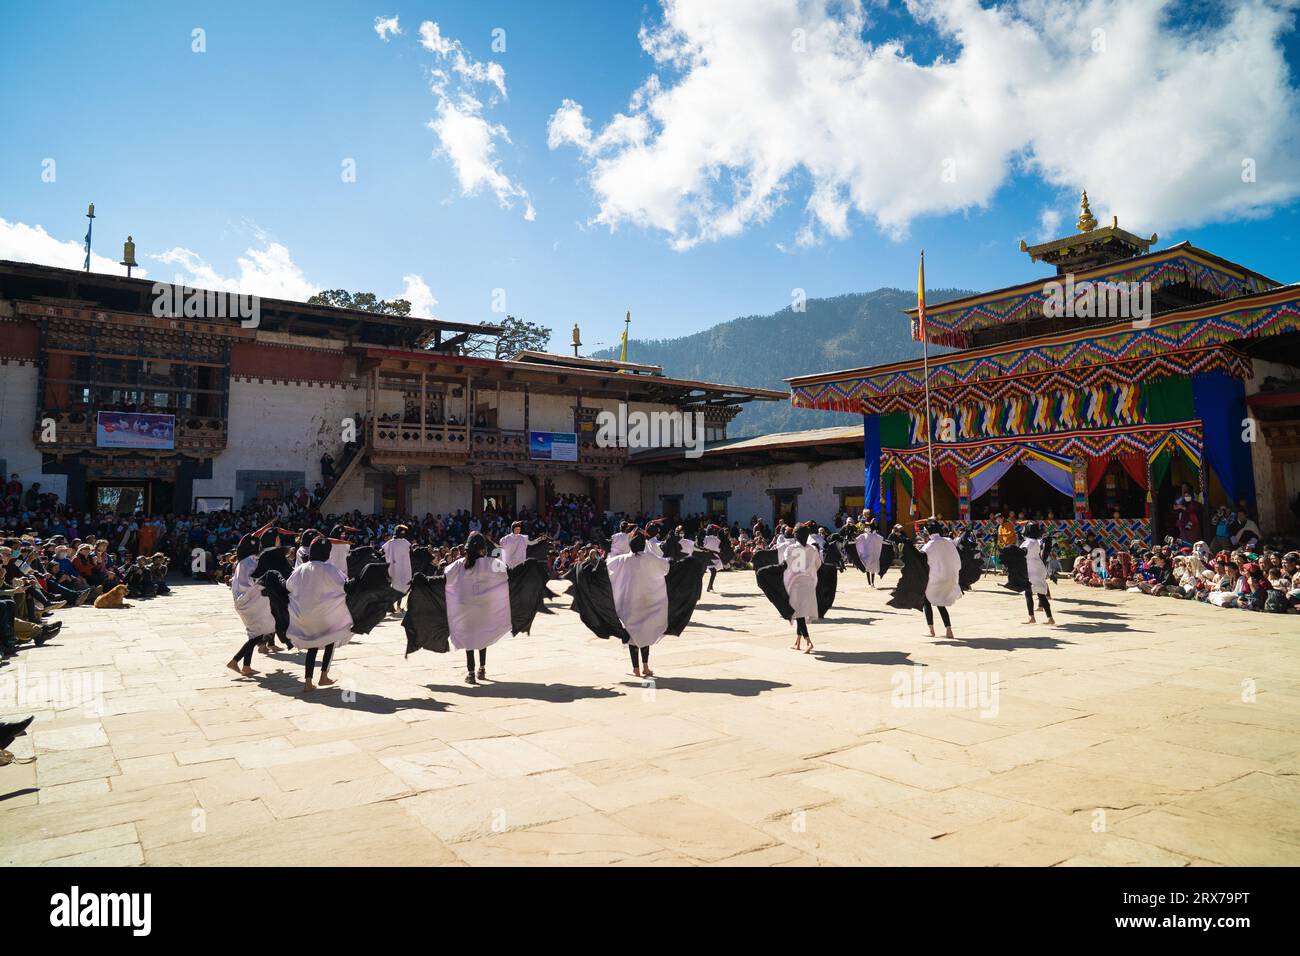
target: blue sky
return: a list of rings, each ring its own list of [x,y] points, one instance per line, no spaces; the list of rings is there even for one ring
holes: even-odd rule
[[[115,262],[128,232],[150,276],[267,283],[260,291],[339,287],[395,295],[416,275],[437,299],[431,314],[458,321],[492,320],[495,289],[510,313],[551,326],[562,349],[576,320],[589,347],[614,343],[630,307],[634,337],[669,337],[788,305],[796,287],[815,297],[914,283],[917,250],[926,248],[928,285],[986,289],[1038,276],[1015,245],[1071,231],[1080,186],[1089,187],[1098,216],[1167,242],[1186,239],[1284,281],[1300,281],[1295,7],[1201,5],[1172,19],[1114,0],[1058,34],[1028,13],[942,0],[848,11],[812,0],[781,9],[761,0],[683,0],[667,13],[656,3],[317,3],[6,3],[0,6],[0,130],[0,257],[67,261],[84,232],[86,202],[96,202],[95,249]],[[429,70],[445,71],[444,100],[498,129],[490,159],[507,192],[483,185],[469,194],[440,134],[427,125],[439,112]],[[1099,22],[1107,32],[1106,69],[1089,73],[1087,57]],[[421,44],[421,23],[435,23],[444,52]],[[791,23],[807,28],[807,48],[790,57]],[[1255,162],[1256,181],[1234,182],[1243,156]],[[483,74],[489,63],[504,71],[505,98]],[[402,32],[380,36],[374,21],[395,15]],[[956,157],[957,183],[937,178],[946,156]],[[642,125],[628,136],[610,122],[619,112]],[[194,28],[204,30],[207,52],[191,51]],[[635,104],[630,99],[652,74],[660,79]],[[356,182],[341,179],[344,160],[355,160]],[[480,80],[451,69],[457,53]],[[492,50],[494,30],[504,30],[505,50]],[[1150,57],[1127,56],[1129,38]],[[557,131],[557,110],[575,123]]]

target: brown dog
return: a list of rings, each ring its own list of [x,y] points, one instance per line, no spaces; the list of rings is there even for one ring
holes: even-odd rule
[[[94,608],[120,609],[124,607],[124,598],[127,592],[127,587],[124,585],[118,585],[94,599]]]

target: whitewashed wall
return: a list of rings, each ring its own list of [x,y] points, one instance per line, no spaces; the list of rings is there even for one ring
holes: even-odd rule
[[[641,497],[647,513],[661,512],[661,494],[683,494],[680,507],[683,515],[705,511],[704,492],[732,492],[728,502],[728,519],[746,524],[755,515],[770,524],[773,517],[773,506],[766,492],[771,488],[802,488],[798,501],[798,520],[815,520],[825,524],[831,522],[839,508],[839,496],[833,490],[837,487],[854,487],[863,485],[863,465],[860,458],[818,463],[790,463],[755,469],[721,469],[684,473],[677,475],[644,475],[641,481]]]
[[[66,475],[45,475],[41,474],[42,456],[35,446],[32,436],[38,412],[37,405],[38,371],[34,365],[11,361],[0,366],[0,459],[4,459],[6,470],[2,479],[6,481],[11,473],[18,473],[25,490],[34,482],[40,483],[42,490],[56,493],[62,500],[66,500],[67,480]]]
[[[312,385],[299,383],[271,383],[232,377],[230,388],[227,448],[213,461],[213,478],[194,481],[194,496],[231,496],[237,509],[245,504],[244,495],[236,492],[236,472],[240,470],[303,471],[308,489],[320,480],[320,456],[327,451],[338,459],[341,449],[341,422],[364,407],[364,390],[358,387]]]

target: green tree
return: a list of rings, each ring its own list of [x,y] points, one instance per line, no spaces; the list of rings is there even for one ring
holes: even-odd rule
[[[373,293],[369,292],[352,293],[345,290],[325,290],[312,296],[307,300],[309,304],[314,304],[390,315],[409,316],[411,311],[411,302],[405,299],[381,300]]]
[[[489,334],[472,334],[463,345],[463,354],[478,357],[494,358],[499,360],[508,359],[522,351],[546,351],[553,331],[547,327],[508,315],[502,323],[480,322],[483,326],[499,324],[503,330],[500,336]]]

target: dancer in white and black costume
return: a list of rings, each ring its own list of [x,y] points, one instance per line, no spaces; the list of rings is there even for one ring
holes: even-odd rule
[[[953,634],[949,609],[963,595],[960,581],[962,566],[961,556],[955,543],[943,535],[943,525],[932,517],[924,528],[930,539],[918,550],[912,542],[904,539],[901,545],[903,564],[900,580],[888,602],[889,606],[923,610],[930,636],[935,636],[933,611],[937,608],[945,627],[945,636],[951,640]],[[889,540],[896,540],[901,529],[896,528]]]
[[[921,549],[928,563],[929,575],[925,591],[925,602],[924,611],[930,636],[935,636],[933,621],[933,608],[937,608],[945,627],[945,637],[953,638],[949,609],[963,596],[960,581],[962,566],[961,556],[956,544],[950,539],[944,536],[942,524],[933,519],[925,526],[930,538]]]
[[[628,645],[634,676],[653,677],[649,662],[650,648],[661,640],[668,628],[668,597],[666,580],[671,561],[647,551],[645,538],[636,534],[629,541],[630,553],[610,559],[607,565],[615,609],[629,637]]]
[[[1024,528],[1022,546],[1010,546],[1002,550],[1001,559],[1008,574],[1003,586],[1024,594],[1029,618],[1022,623],[1027,625],[1036,623],[1034,600],[1036,594],[1039,607],[1045,612],[1047,625],[1055,625],[1050,602],[1049,574],[1046,562],[1051,550],[1051,538],[1044,539],[1041,525],[1037,522],[1031,522]]]
[[[876,577],[882,573],[881,560],[884,544],[884,539],[879,533],[876,522],[872,519],[868,521],[864,532],[856,537],[850,546],[854,549],[859,558],[867,575],[868,583],[876,587]]]
[[[710,552],[709,579],[706,591],[712,592],[717,573],[729,563],[734,556],[734,548],[725,530],[716,524],[711,524],[703,534],[700,544],[705,551]]]
[[[792,649],[801,650],[803,640],[807,641],[806,653],[811,653],[813,646],[808,627],[808,621],[821,619],[833,602],[838,572],[833,566],[824,564],[819,549],[810,542],[811,528],[807,524],[797,527],[792,543],[778,546],[779,564],[758,568],[756,578],[762,591],[783,618],[794,623],[796,628],[796,642]]]
[[[346,589],[347,575],[331,562],[331,541],[318,537],[309,547],[308,561],[295,569],[286,583],[289,600],[289,617],[288,638],[294,647],[307,649],[305,684],[303,692],[308,693],[316,689],[313,679],[318,650],[324,648],[319,685],[326,686],[336,683],[328,674],[335,649],[348,643],[352,635],[353,620],[347,604]]]
[[[573,607],[586,627],[600,638],[619,637],[628,647],[634,677],[654,677],[649,661],[650,649],[666,635],[680,635],[688,624],[701,594],[705,563],[700,555],[685,555],[676,539],[669,542],[672,552],[680,556],[672,560],[654,555],[648,548],[648,538],[640,532],[634,532],[629,539],[629,553],[600,560],[581,561],[573,569]]]
[[[335,525],[330,534],[331,551],[328,560],[343,573],[345,578],[348,576],[348,558],[352,545],[351,540],[346,536],[356,530],[342,525]]]
[[[544,562],[531,557],[513,568],[488,554],[489,540],[480,532],[473,532],[466,543],[466,555],[447,566],[445,573],[417,574],[413,575],[407,614],[402,621],[408,637],[407,654],[421,648],[443,653],[453,647],[466,652],[466,683],[475,684],[486,678],[487,649],[508,635],[527,632],[544,600],[549,573]],[[479,665],[475,671],[475,652]]]
[[[412,573],[410,556],[411,546],[409,538],[409,528],[405,525],[400,525],[395,529],[394,537],[385,542],[380,549],[388,566],[390,585],[404,596],[409,589]],[[396,612],[401,602],[400,598],[393,606],[393,611]]]
[[[523,522],[515,521],[511,527],[511,532],[500,539],[501,559],[508,568],[518,567],[528,558],[528,550],[530,546],[545,542],[549,539],[545,536],[534,539],[523,533]]]
[[[236,611],[245,627],[248,639],[227,665],[229,669],[243,676],[251,676],[256,673],[251,666],[253,651],[260,646],[265,647],[275,633],[275,623],[270,603],[261,586],[251,578],[258,561],[259,543],[255,535],[249,534],[241,537],[236,550],[236,567],[230,585]]]
[[[625,554],[630,553],[630,534],[636,528],[632,523],[625,521],[620,524],[620,530],[614,533],[611,537],[607,558]]]

